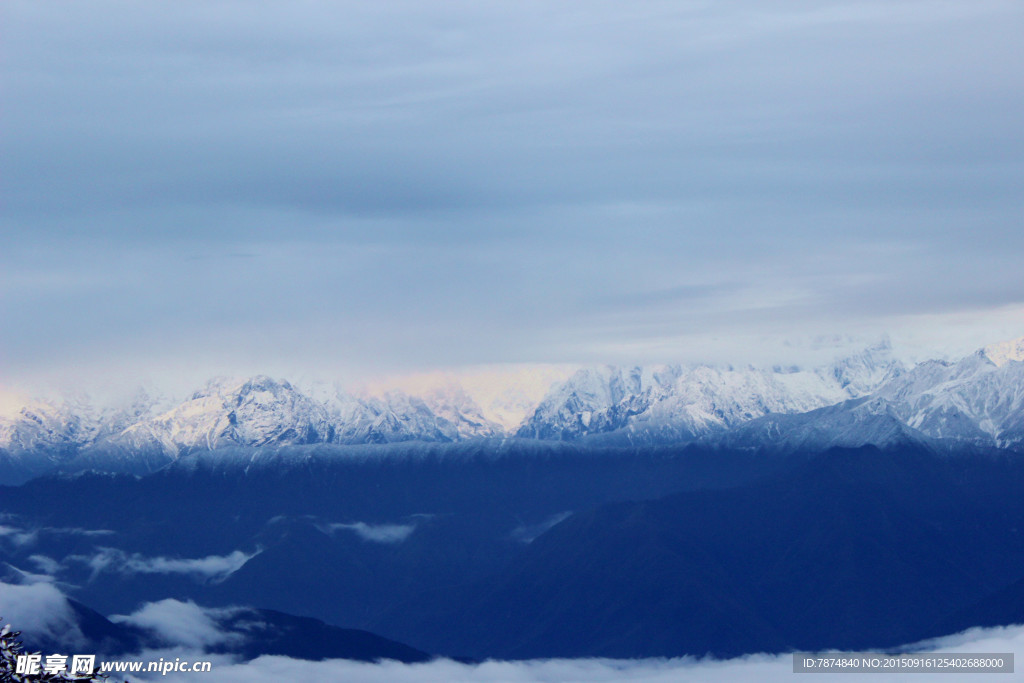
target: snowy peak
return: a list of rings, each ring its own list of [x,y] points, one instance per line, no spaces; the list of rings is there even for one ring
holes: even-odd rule
[[[14,416],[0,419],[0,447],[15,452],[46,449],[57,455],[69,452],[93,440],[99,428],[98,422],[91,407],[85,402],[70,402],[59,405],[43,401],[32,401],[20,409]]]
[[[673,378],[676,371],[670,368],[645,369],[641,367],[618,368],[611,365],[580,369],[562,384],[557,386],[544,398],[531,416],[521,426],[516,435],[525,438],[572,440],[590,433],[607,432],[623,427],[628,416],[642,412],[648,408],[655,391]]]
[[[831,366],[832,375],[842,388],[851,398],[869,393],[904,370],[903,366],[894,359],[891,343],[887,337],[879,342],[861,351],[836,360]]]
[[[998,367],[1002,367],[1010,362],[1024,362],[1024,337],[990,345],[983,348],[980,353],[982,354]]]
[[[482,415],[492,422],[499,424],[506,433],[514,433],[527,417],[532,414],[540,402],[554,386],[561,383],[575,371],[575,367],[552,365],[521,365],[479,368],[460,373],[453,378],[481,408]]]
[[[136,393],[126,400],[105,407],[99,414],[99,428],[95,436],[96,440],[113,436],[136,424],[144,421],[173,407],[174,402],[161,395],[140,388]]]
[[[441,387],[436,388],[424,395],[423,400],[437,418],[449,422],[455,429],[459,439],[501,436],[505,429],[499,424],[486,418],[481,407],[472,398],[461,385],[453,382]]]
[[[904,375],[894,379],[879,390],[878,396],[889,401],[897,415],[908,425],[931,437],[960,440],[982,445],[1003,447],[1024,444],[1024,364],[1004,355],[997,364],[985,349],[954,363],[931,361],[919,365]],[[1005,353],[1007,345],[998,345]]]
[[[424,397],[413,396],[397,391],[390,391],[380,396],[353,396],[340,393],[332,405],[332,414],[335,418],[338,443],[390,443],[416,440],[448,442],[470,438],[493,436],[501,433],[500,427],[483,419],[479,407],[466,396],[459,394],[446,394]]]
[[[943,442],[960,446],[1019,449],[1024,447],[1024,363],[1012,359],[1017,341],[985,348],[956,362],[933,360],[920,363],[911,370],[892,374],[864,401],[850,401],[823,409],[782,419],[769,416],[737,429],[724,440],[726,444],[759,447],[769,444],[785,448],[825,448],[836,445],[851,446],[870,444],[881,446],[896,442]],[[996,364],[992,355],[1002,361]]]
[[[795,367],[764,368],[702,365],[615,368],[610,366],[583,369],[551,391],[517,433],[519,437],[564,440],[574,440],[595,434],[618,432],[631,443],[662,440],[686,440],[725,429],[770,413],[796,413],[808,411],[866,394],[903,370],[902,365],[893,359],[890,346],[887,341],[824,367],[806,370]]]
[[[454,389],[422,398],[395,391],[378,396],[355,396],[340,391],[317,400],[288,383],[262,375],[243,380],[215,379],[182,403],[163,413],[140,421],[103,441],[101,446],[127,450],[159,449],[172,458],[194,450],[211,450],[232,445],[253,447],[273,445],[389,443],[415,440],[448,442],[471,438],[501,435],[501,427],[483,419],[479,408],[467,395]]]
[[[921,443],[925,440],[922,435],[894,415],[890,405],[884,400],[869,396],[799,414],[769,414],[741,425],[715,438],[718,444],[733,448],[771,449],[784,452],[825,450],[831,448],[855,448],[868,444],[880,447]]]
[[[398,392],[423,399],[437,415],[454,422],[482,423],[472,430],[474,434],[482,430],[487,435],[501,435],[514,432],[554,386],[563,383],[579,366],[522,363],[514,364],[473,366],[456,370],[437,371],[403,376],[381,378],[361,390],[357,395],[365,399],[381,398],[390,392]]]
[[[223,435],[235,444],[256,446],[270,444],[297,444],[314,443],[331,439],[332,427],[327,418],[326,410],[307,396],[298,391],[286,381],[279,382],[265,376],[258,376],[246,381],[240,386],[223,396],[225,407],[229,409],[226,419],[230,427]]]
[[[5,405],[5,416],[0,418],[0,479],[30,476],[57,468],[149,472],[187,453],[235,446],[252,447],[316,444],[377,444],[418,441],[440,443],[506,437],[608,444],[676,443],[732,435],[725,441],[743,446],[772,442],[809,447],[814,444],[854,444],[859,440],[941,440],[984,447],[1024,448],[1024,338],[989,346],[957,362],[927,361],[909,370],[894,358],[887,340],[818,368],[691,365],[495,368],[474,376],[438,373],[420,378],[418,389],[352,394],[319,383],[306,392],[291,383],[262,375],[241,379],[216,379],[178,404],[143,392],[118,406],[95,410],[86,399]]]
[[[205,388],[194,393],[191,398],[168,411],[137,423],[109,439],[112,444],[138,448],[157,443],[171,457],[193,449],[213,449],[228,445],[254,446],[313,443],[324,440],[331,432],[325,409],[286,382],[279,382],[265,376],[258,376],[245,380],[216,379],[208,383]]]

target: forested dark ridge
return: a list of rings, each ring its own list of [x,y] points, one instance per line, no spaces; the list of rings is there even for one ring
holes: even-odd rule
[[[801,649],[891,647],[974,625],[1021,622],[1019,587],[1024,575],[1024,465],[1018,455],[996,452],[942,453],[920,446],[845,449],[781,455],[693,446],[675,448],[591,449],[570,446],[501,453],[463,451],[457,459],[439,456],[341,459],[322,449],[245,450],[187,459],[146,477],[100,474],[48,477],[0,491],[7,526],[34,533],[32,543],[0,545],[3,561],[24,569],[39,554],[54,559],[55,577],[71,587],[71,596],[103,614],[128,613],[144,602],[173,598],[205,605],[242,605],[313,617],[344,628],[365,629],[430,653],[474,657],[728,655]],[[214,558],[226,568],[218,573],[131,571],[156,557],[186,560]]]

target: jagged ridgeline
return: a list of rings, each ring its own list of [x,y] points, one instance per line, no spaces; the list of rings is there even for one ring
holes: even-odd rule
[[[537,401],[520,396],[487,406],[453,382],[417,396],[395,390],[377,395],[303,391],[290,383],[260,376],[244,380],[214,380],[182,402],[174,403],[141,394],[125,407],[98,409],[85,401],[33,402],[0,421],[0,481],[15,483],[49,472],[87,470],[146,473],[190,453],[236,447],[481,442],[496,444],[510,438],[610,446],[714,442],[740,447],[776,449],[947,441],[979,447],[1016,448],[1024,441],[1024,403],[1021,399],[1024,342],[1019,340],[987,347],[957,362],[933,360],[909,368],[894,359],[887,342],[816,368],[781,367],[765,368],[722,366],[585,367],[554,385]]]

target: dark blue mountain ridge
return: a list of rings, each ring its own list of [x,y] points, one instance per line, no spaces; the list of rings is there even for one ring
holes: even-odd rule
[[[442,650],[473,640],[481,653],[499,657],[600,656],[621,657],[717,654],[722,657],[762,651],[883,648],[945,634],[941,626],[997,589],[1018,579],[1024,556],[1024,501],[1024,467],[1017,458],[938,458],[926,451],[862,449],[828,451],[761,482],[731,489],[680,493],[654,501],[613,503],[571,516],[534,541],[510,564],[503,576],[480,587],[452,629],[427,642]],[[460,625],[470,624],[475,635],[456,632]],[[955,622],[958,628],[974,625],[969,618]],[[994,618],[1017,618],[1009,610]]]
[[[131,613],[141,603],[173,598],[211,606],[251,605],[369,631],[431,653],[475,657],[720,655],[817,647],[889,647],[935,635],[954,615],[1019,580],[1024,558],[1019,530],[1024,528],[1024,460],[1010,451],[935,449],[931,442],[820,451],[774,452],[703,445],[617,449],[514,441],[498,456],[491,448],[447,458],[442,447],[429,458],[413,447],[406,456],[339,458],[333,447],[311,446],[198,453],[146,477],[89,473],[37,479],[19,487],[0,487],[6,526],[31,532],[34,541],[20,545],[0,539],[0,557],[17,566],[29,566],[38,555],[52,559],[61,584],[76,586],[72,597],[106,614]],[[200,574],[192,567],[213,565],[227,569]],[[102,557],[113,558],[98,574],[91,567]],[[153,573],[172,564],[178,573]]]

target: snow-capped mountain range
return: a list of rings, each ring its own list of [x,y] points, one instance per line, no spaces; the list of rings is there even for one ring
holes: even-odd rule
[[[755,368],[710,365],[582,368],[550,389],[518,424],[509,422],[507,408],[496,420],[494,406],[510,406],[493,387],[487,395],[490,410],[485,410],[465,386],[453,380],[434,385],[417,395],[393,389],[381,393],[305,392],[286,381],[260,376],[242,380],[215,379],[184,401],[174,404],[142,392],[121,408],[97,410],[81,399],[57,404],[34,401],[0,423],[0,474],[7,480],[61,468],[104,467],[115,461],[131,471],[130,463],[143,462],[148,470],[187,454],[232,446],[253,447],[316,444],[358,444],[412,442],[453,442],[479,439],[516,438],[606,444],[663,443],[702,440],[743,447],[770,445],[787,448],[942,439],[986,447],[1017,448],[1024,446],[1024,338],[986,347],[958,362],[928,361],[909,369],[894,358],[888,342],[879,344],[825,366],[808,369],[793,367]]]
[[[902,364],[893,359],[889,343],[881,343],[852,356],[841,359],[828,366],[806,370],[794,367],[754,368],[719,367],[706,365],[617,368],[611,366],[581,369],[566,382],[552,391],[516,432],[518,437],[545,439],[574,440],[598,434],[619,433],[626,441],[647,441],[684,440],[719,432],[770,413],[800,413],[866,394],[904,371]]]
[[[892,377],[866,396],[805,413],[768,415],[739,426],[722,440],[727,446],[769,446],[781,449],[820,449],[836,446],[854,447],[868,443],[880,446],[908,442],[926,444],[941,442],[985,448],[1024,449],[1024,342],[1024,338],[986,347],[956,362],[929,360]]]

